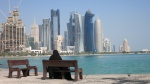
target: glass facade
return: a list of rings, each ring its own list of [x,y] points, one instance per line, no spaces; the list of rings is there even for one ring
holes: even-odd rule
[[[84,48],[85,52],[93,52],[94,50],[94,34],[93,21],[94,14],[93,14],[88,10],[85,15],[84,24]]]
[[[85,37],[83,36],[84,34],[84,29],[83,22],[84,24],[83,20],[83,16],[82,16],[79,14],[75,13],[74,16],[75,20],[74,18],[75,22],[75,52],[78,53],[85,51],[84,50],[84,42],[83,44],[84,40],[83,38]]]
[[[32,47],[30,48],[33,49],[34,49],[35,45],[34,47],[34,37],[28,37],[28,46]]]
[[[68,46],[74,46],[75,38],[75,25],[74,14],[73,12],[70,16],[69,23],[67,23],[68,37]]]
[[[55,44],[55,40],[58,35],[60,35],[60,13],[58,9],[56,11],[52,9],[51,12],[51,23],[52,33],[51,31],[52,35],[52,49],[56,49],[55,48],[54,46],[57,44]]]
[[[51,51],[51,32],[52,30],[50,26],[50,19],[43,19],[43,23],[42,27],[43,27],[42,33],[42,37],[40,38],[42,38],[42,42],[43,46],[41,47],[47,47],[47,50],[50,51]]]

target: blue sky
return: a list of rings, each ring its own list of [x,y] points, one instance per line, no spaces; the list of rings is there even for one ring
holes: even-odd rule
[[[34,17],[35,17],[37,24],[42,24],[42,19],[49,18],[50,18],[50,10],[53,9],[55,10],[59,8],[60,12],[61,33],[63,36],[63,32],[67,30],[66,22],[67,23],[68,23],[70,14],[73,10],[83,15],[85,15],[85,13],[88,9],[92,10],[90,11],[95,14],[93,21],[95,20],[98,15],[98,18],[102,21],[102,25],[104,36],[105,38],[109,38],[112,43],[116,46],[116,50],[118,51],[119,45],[122,45],[123,41],[125,38],[127,39],[132,51],[135,51],[145,49],[149,49],[150,51],[150,38],[149,40],[150,32],[150,0],[22,0],[21,4],[19,6],[19,10],[20,16],[19,16],[23,21],[23,22],[26,27],[26,33],[29,34],[31,26],[34,22]],[[8,12],[9,7],[8,4],[8,0],[0,0],[0,8],[4,13],[7,17],[9,15]],[[14,11],[14,5],[18,5],[20,1],[21,0],[10,0],[10,9]],[[4,22],[6,22],[6,20],[2,14],[1,12],[0,15],[0,24]]]

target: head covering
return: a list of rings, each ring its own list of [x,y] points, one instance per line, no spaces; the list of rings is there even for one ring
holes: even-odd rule
[[[57,50],[54,50],[53,53],[49,59],[50,60],[62,60],[62,59]]]

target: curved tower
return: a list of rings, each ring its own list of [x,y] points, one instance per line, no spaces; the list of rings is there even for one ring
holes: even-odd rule
[[[95,44],[95,50],[98,52],[103,52],[103,40],[102,27],[100,19],[96,19],[94,23],[94,38],[95,42],[94,40]]]

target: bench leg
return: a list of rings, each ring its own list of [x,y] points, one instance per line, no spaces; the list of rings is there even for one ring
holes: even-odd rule
[[[79,75],[80,79],[83,79],[82,69],[80,69]]]
[[[45,80],[47,76],[47,71],[46,67],[43,67],[43,80]]]
[[[79,75],[80,79],[83,79],[82,72],[79,72]]]
[[[75,81],[78,81],[78,72],[75,72]]]
[[[18,79],[19,78],[21,78],[20,71],[21,70],[17,70]]]
[[[65,78],[64,72],[61,72],[62,78],[62,79],[66,79]]]
[[[12,78],[12,71],[9,71],[8,78]]]
[[[23,75],[25,78],[28,74],[28,71],[30,70],[22,70]]]
[[[37,69],[38,68],[34,68],[35,74],[35,76],[38,76]]]

